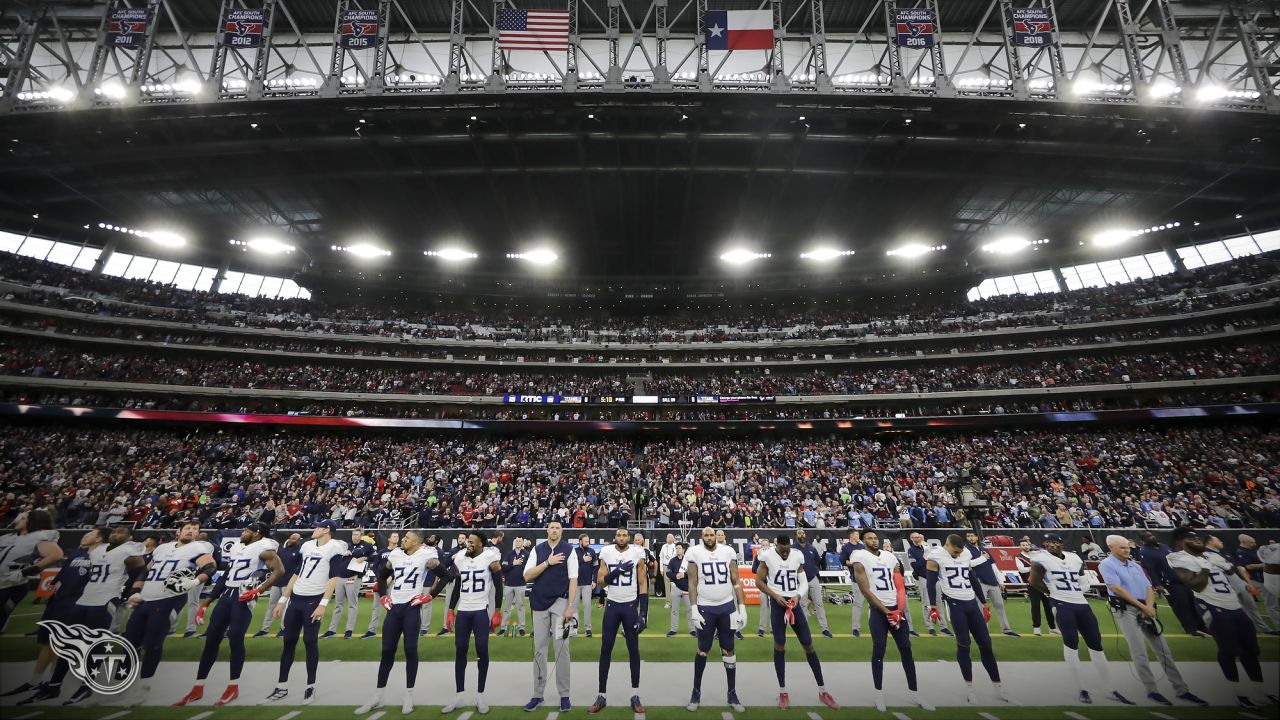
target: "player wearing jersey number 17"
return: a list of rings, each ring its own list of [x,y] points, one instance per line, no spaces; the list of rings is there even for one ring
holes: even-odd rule
[[[839,710],[839,705],[825,688],[820,662],[812,642],[812,636],[805,613],[795,613],[796,605],[808,595],[808,581],[805,569],[806,559],[803,553],[793,550],[787,535],[780,535],[774,547],[763,550],[759,556],[760,566],[766,571],[757,575],[757,587],[762,594],[770,599],[771,627],[774,639],[774,666],[779,685],[778,708],[786,710],[791,705],[785,682],[785,648],[787,627],[791,625],[803,649],[819,690],[819,700],[832,710]]]
[[[855,580],[859,590],[871,605],[869,625],[873,641],[872,668],[876,706],[880,712],[885,712],[886,708],[883,692],[883,669],[888,635],[892,634],[900,655],[912,702],[923,709],[933,711],[934,707],[919,695],[916,672],[907,624],[903,620],[902,614],[906,608],[906,590],[898,559],[892,552],[882,552],[877,532],[869,530],[863,533],[862,540],[865,548],[854,552],[851,557]]]
[[[971,558],[960,535],[950,534],[941,548],[933,548],[925,551],[928,607],[928,621],[936,625],[941,623],[941,614],[938,589],[942,589],[941,598],[948,608],[956,643],[956,658],[966,685],[966,694],[969,704],[978,704],[973,685],[973,674],[970,650],[970,638],[978,645],[982,663],[1000,699],[1005,702],[1011,702],[1002,684],[987,625],[989,610],[984,603],[980,605],[978,590],[970,574]]]
[[[455,643],[455,698],[441,709],[441,713],[449,713],[464,705],[465,674],[470,643],[474,635],[477,660],[477,693],[475,707],[480,714],[488,714],[489,708],[484,697],[489,664],[488,642],[490,634],[501,622],[501,607],[503,591],[500,550],[487,544],[487,538],[482,532],[473,530],[467,535],[465,548],[454,553],[450,572],[456,576],[453,589],[457,609],[453,631]],[[439,577],[430,595],[434,595],[449,578]],[[489,599],[492,587],[495,606],[493,612],[489,611]]]

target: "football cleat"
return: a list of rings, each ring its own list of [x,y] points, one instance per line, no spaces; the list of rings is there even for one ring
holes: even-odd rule
[[[854,628],[851,633],[853,638],[859,638],[860,636],[860,630],[856,628]]]
[[[536,710],[544,704],[544,698],[540,697],[533,697],[524,707],[525,712],[532,712]]]
[[[1080,690],[1079,695],[1079,702],[1082,704],[1094,704],[1090,694],[1087,690]]]
[[[343,636],[343,639],[351,639],[353,635],[353,631],[346,631]]]
[[[32,692],[38,689],[39,684],[24,683],[9,691],[0,694],[0,697],[5,697]]]
[[[913,693],[914,697],[913,698],[914,703],[923,710],[933,712],[936,708],[917,693]]]
[[[462,705],[462,700],[461,693],[458,693],[449,703],[441,708],[441,713],[445,714],[453,712]]]
[[[778,697],[777,706],[780,710],[787,710],[790,706],[789,694],[785,692],[781,692]]]
[[[1010,637],[1019,638],[1022,636],[1020,634],[1012,630],[1003,631],[1003,635]]]
[[[228,685],[221,697],[214,703],[214,707],[219,707],[224,706],[238,699],[238,685],[233,683]]]
[[[526,631],[524,628],[520,628],[518,632],[519,637],[525,637],[526,635]]]
[[[355,715],[363,715],[368,713],[377,708],[383,707],[384,703],[380,693],[378,693],[366,703],[357,708],[354,712]]]
[[[840,706],[834,699],[829,692],[823,692],[819,693],[819,701],[831,709],[835,710],[839,710]]]
[[[832,633],[831,633],[829,629],[824,629],[821,634],[825,637],[828,638],[832,638],[834,637]]]
[[[173,707],[182,707],[194,702],[200,701],[203,697],[203,685],[196,685],[180,700],[173,704]]]
[[[699,709],[700,703],[700,690],[694,689],[691,694],[690,700],[686,707],[687,710],[691,712],[695,712]]]
[[[265,700],[265,702],[277,702],[288,697],[288,691],[283,688],[275,688],[268,696]]]
[[[679,634],[674,630],[670,630],[666,635],[666,637],[670,638],[671,637],[675,637]]]
[[[489,708],[483,694],[478,694],[476,701],[476,710],[480,715],[488,714]]]
[[[320,635],[320,639],[325,639],[334,637],[338,634],[334,631],[327,631]]]
[[[560,699],[560,713],[566,713],[571,711],[572,707],[569,697],[565,696]]]
[[[630,706],[634,714],[644,714],[646,711],[638,695],[633,695],[630,699]]]
[[[948,628],[943,627],[940,631],[941,634],[947,636],[953,636],[953,632]]]
[[[1248,710],[1252,710],[1259,709],[1257,705],[1249,698],[1245,696],[1238,696],[1238,706],[1243,709]]]
[[[1117,691],[1113,691],[1110,696],[1111,699],[1122,704],[1127,705],[1134,705],[1135,703],[1127,698],[1123,695]]]
[[[729,690],[727,697],[727,704],[736,712],[744,712],[745,708],[740,701],[736,693],[736,690]]]
[[[78,704],[89,698],[94,693],[88,685],[83,685],[74,692],[69,700],[63,703],[64,706]]]
[[[39,685],[33,695],[16,703],[18,705],[24,705],[52,700],[58,698],[61,692],[61,685],[55,685],[46,682]]]
[[[362,635],[360,639],[367,639],[376,637],[377,633],[372,631],[368,631]]]
[[[309,686],[304,691],[302,702],[305,705],[309,705],[315,701],[315,688]]]
[[[1171,706],[1172,702],[1158,692],[1152,692],[1147,695],[1148,699],[1158,704],[1166,706]]]
[[[607,705],[606,698],[602,695],[599,694],[589,709],[589,713],[593,714],[598,713],[604,709]]]

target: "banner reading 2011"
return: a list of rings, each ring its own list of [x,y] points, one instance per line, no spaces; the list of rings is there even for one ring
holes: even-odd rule
[[[139,47],[143,42],[148,28],[148,12],[146,8],[120,8],[112,11],[108,25],[106,36],[107,45],[114,47]]]

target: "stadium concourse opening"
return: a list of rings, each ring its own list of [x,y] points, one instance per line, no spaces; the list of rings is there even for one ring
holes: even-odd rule
[[[0,713],[27,720],[309,720],[401,716],[767,720],[781,717],[993,720],[1280,718],[1280,86],[1280,9],[1255,2],[894,0],[535,0],[487,3],[320,0],[25,0],[0,12]]]

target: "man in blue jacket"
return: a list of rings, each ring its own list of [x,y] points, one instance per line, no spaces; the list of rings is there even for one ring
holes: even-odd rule
[[[802,553],[804,560],[804,568],[808,585],[808,593],[807,597],[811,610],[816,614],[823,636],[829,638],[833,637],[829,629],[824,603],[822,587],[819,581],[819,570],[821,554],[818,549],[807,542],[807,533],[801,529],[796,532],[796,546]]]
[[[1163,589],[1168,598],[1170,607],[1185,632],[1192,637],[1207,637],[1208,633],[1200,614],[1196,611],[1193,593],[1188,586],[1180,581],[1167,563],[1166,558],[1172,551],[1170,547],[1159,542],[1157,536],[1148,529],[1138,532],[1140,542],[1139,551],[1139,560],[1155,587]]]
[[[1010,637],[1021,637],[1012,628],[1008,620],[1003,595],[1003,585],[999,578],[994,559],[988,551],[978,545],[979,539],[976,532],[970,531],[966,533],[966,546],[971,556],[971,576],[978,581],[981,591],[992,610],[992,614],[998,617],[1002,627],[1003,634]]]
[[[668,581],[668,598],[671,606],[670,627],[667,637],[674,637],[678,634],[681,614],[680,609],[681,605],[686,606],[685,617],[689,615],[687,572],[683,567],[686,544],[682,542],[675,545],[675,554],[668,563],[665,569],[665,574]],[[696,634],[690,626],[690,636]]]
[[[520,537],[513,537],[512,548],[504,554],[501,562],[504,584],[503,606],[505,614],[497,634],[501,636],[507,633],[513,616],[518,618],[518,633],[520,637],[526,636],[525,613],[525,599],[526,583],[524,577],[524,569],[529,556],[528,550],[524,548],[524,540]]]
[[[578,574],[577,581],[577,596],[574,601],[581,604],[579,622],[585,626],[586,637],[592,637],[592,596],[599,565],[599,560],[596,551],[591,547],[589,535],[583,534],[579,538],[579,545],[573,549],[577,559]],[[571,638],[577,633],[571,633]]]
[[[861,541],[861,535],[859,529],[851,528],[848,532],[847,540],[842,546],[840,552],[840,561],[842,566],[848,569],[850,579],[854,584],[851,595],[852,636],[856,638],[860,637],[861,620],[865,603],[865,599],[854,581],[854,562],[852,558],[854,552],[865,549],[865,545]]]
[[[297,573],[300,560],[300,548],[303,540],[299,533],[293,533],[277,548],[277,553],[284,567],[284,576],[271,588],[270,593],[268,608],[274,608],[280,599],[283,587],[287,585],[290,578]],[[273,619],[273,613],[268,610],[264,615],[263,623],[260,630],[253,635],[253,637],[263,637],[269,634],[270,629]],[[280,638],[283,634],[282,628],[276,635]]]
[[[533,615],[534,657],[534,695],[524,708],[528,713],[538,709],[544,702],[544,692],[548,680],[547,655],[553,636],[555,640],[557,688],[560,694],[560,712],[565,713],[572,710],[569,696],[571,664],[567,631],[563,624],[572,622],[575,612],[575,603],[571,598],[577,597],[578,557],[570,543],[562,542],[563,527],[560,522],[552,520],[547,527],[547,540],[537,544],[525,565],[524,575],[526,582],[531,583],[529,590],[529,603]]]

